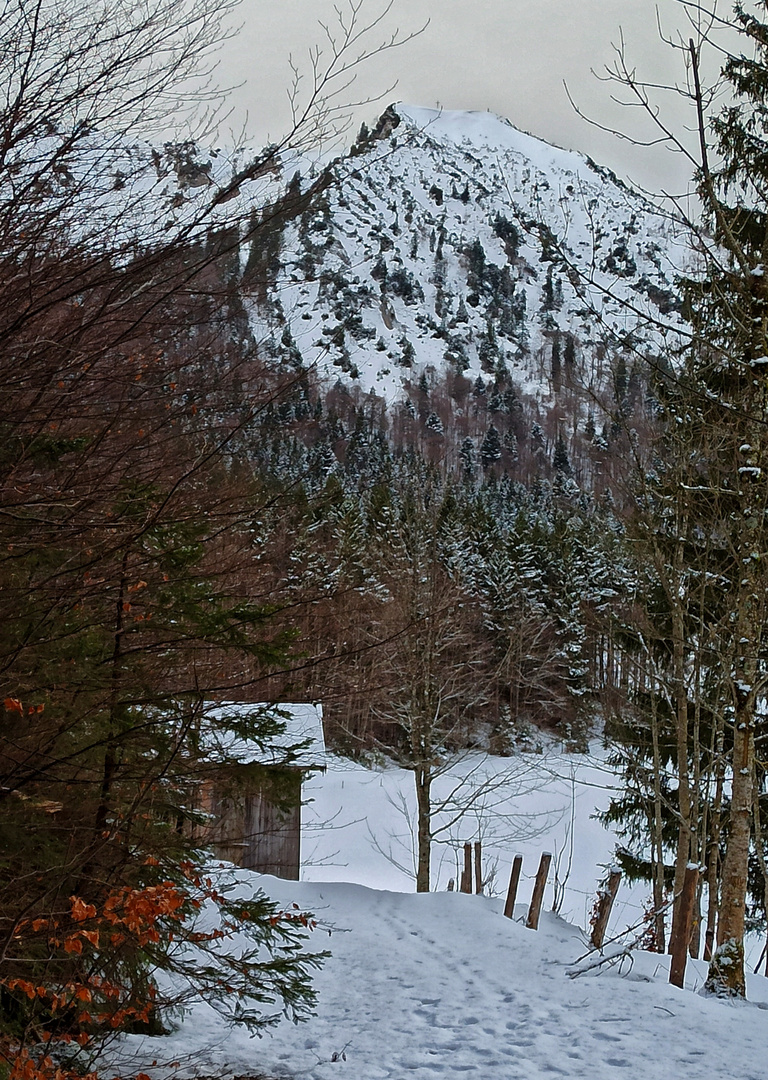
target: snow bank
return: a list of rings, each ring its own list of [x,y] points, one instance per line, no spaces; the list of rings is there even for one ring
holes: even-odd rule
[[[445,891],[416,896],[408,869],[412,777],[397,768],[370,770],[337,759],[309,785],[304,824],[308,832],[304,881],[290,882],[222,866],[220,874],[246,896],[261,887],[285,908],[295,903],[315,913],[320,923],[307,945],[314,951],[329,949],[333,955],[315,979],[320,1001],[316,1017],[297,1028],[286,1020],[259,1040],[225,1024],[211,1005],[199,1000],[168,1038],[129,1037],[122,1042],[117,1063],[122,1075],[143,1070],[158,1080],[171,1076],[227,1077],[376,1080],[437,1080],[444,1076],[475,1075],[483,1080],[535,1080],[556,1076],[607,1080],[624,1075],[635,1080],[763,1080],[768,1043],[768,979],[748,976],[749,1003],[729,1004],[698,996],[707,971],[704,962],[689,961],[684,992],[667,985],[669,957],[639,951],[615,965],[568,977],[588,949],[584,927],[602,864],[610,864],[615,837],[593,819],[595,807],[606,805],[614,780],[597,753],[589,757],[557,754],[527,755],[521,759],[465,759],[438,786],[443,796],[452,784],[501,777],[505,783],[488,789],[489,802],[457,827],[455,839],[474,839],[472,828],[481,829],[486,854],[499,860],[499,892],[503,894],[509,862],[518,850],[527,857],[514,920],[503,918],[503,896],[471,896]],[[553,914],[551,877],[538,932],[524,928],[539,853],[546,848],[559,856],[561,878],[572,858],[562,906],[570,920]],[[647,890],[622,887],[609,934],[634,921]],[[450,843],[437,848],[432,869],[442,890],[454,868]],[[388,841],[399,856],[400,868],[382,854]]]
[[[182,1075],[290,1077],[317,1080],[348,1076],[357,1080],[438,1080],[442,1076],[476,1075],[484,1080],[535,1080],[557,1076],[606,1080],[625,1075],[641,1080],[697,1080],[763,1080],[768,1040],[767,1020],[756,1004],[729,1006],[666,985],[666,958],[640,953],[633,967],[570,979],[566,970],[585,949],[582,933],[551,913],[544,914],[538,933],[503,917],[499,900],[452,893],[417,895],[373,890],[349,883],[292,883],[239,872],[243,888],[262,885],[279,901],[313,908],[326,928],[315,931],[313,947],[329,947],[334,955],[316,979],[320,1000],[317,1016],[300,1027],[285,1023],[260,1040],[250,1040],[245,1032],[224,1029],[211,1008],[201,1001],[170,1038],[127,1040],[143,1069],[153,1060],[178,1061]],[[768,1001],[766,980],[752,979],[749,993]],[[690,990],[701,976],[697,965],[691,966]]]

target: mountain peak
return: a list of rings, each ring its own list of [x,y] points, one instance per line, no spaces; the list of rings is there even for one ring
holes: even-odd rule
[[[518,128],[510,120],[488,111],[470,111],[433,109],[401,103],[397,103],[392,108],[408,128],[423,133],[437,142],[452,143],[458,146],[469,144],[478,148],[506,150],[518,153],[543,169],[559,168],[574,172],[588,168],[587,158],[577,152],[565,150]]]
[[[364,130],[350,154],[335,164],[337,179],[287,227],[282,240],[282,266],[257,331],[282,340],[288,323],[292,362],[301,361],[334,378],[341,375],[392,400],[429,368],[439,375],[447,369],[468,379],[510,377],[521,392],[542,400],[557,392],[551,354],[564,334],[583,369],[578,374],[590,387],[605,377],[602,358],[607,345],[658,349],[658,336],[646,316],[677,325],[673,284],[680,254],[670,224],[642,198],[580,154],[550,145],[491,113],[447,111],[397,104],[388,108],[370,133]]]

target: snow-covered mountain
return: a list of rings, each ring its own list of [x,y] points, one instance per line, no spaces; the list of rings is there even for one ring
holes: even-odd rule
[[[279,240],[279,257],[271,262],[271,288],[252,289],[254,330],[330,376],[344,375],[393,400],[404,382],[431,365],[437,373],[445,366],[472,379],[506,369],[521,390],[540,397],[552,391],[553,364],[572,365],[587,385],[603,380],[606,345],[657,351],[666,326],[678,326],[674,277],[686,263],[686,250],[673,225],[640,196],[584,156],[556,148],[487,113],[445,112],[393,105],[370,133],[365,128],[350,154],[333,164],[331,183],[315,184],[315,195],[304,200],[312,179],[295,177],[288,186],[286,223]],[[254,253],[252,267],[264,266],[264,257]]]

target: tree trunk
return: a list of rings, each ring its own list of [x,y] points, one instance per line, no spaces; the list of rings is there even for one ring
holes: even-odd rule
[[[688,759],[689,740],[688,735],[688,700],[685,679],[685,631],[682,607],[678,601],[674,604],[672,613],[674,698],[676,713],[676,737],[678,792],[678,840],[675,867],[673,916],[668,951],[674,951],[681,912],[681,902],[687,866],[692,857],[691,804]],[[679,580],[680,575],[676,573],[675,578]],[[683,547],[679,546],[681,555]]]
[[[656,948],[658,952],[663,953],[665,949],[665,923],[664,900],[665,889],[662,805],[661,784],[661,758],[660,753],[658,716],[656,700],[656,687],[655,681],[651,688],[652,711],[651,716],[652,733],[654,804],[652,858],[653,864],[653,896],[655,913],[654,922]]]
[[[753,547],[764,517],[764,506],[757,515],[755,493],[747,500],[747,492],[742,492],[745,504],[743,512],[744,525],[736,550],[736,571],[739,575],[731,681],[734,710],[731,807],[728,842],[722,870],[716,951],[711,959],[705,990],[721,996],[745,997],[744,948],[745,912],[748,883],[748,867],[754,796],[754,719],[760,679],[758,658],[761,650],[765,583],[760,559],[753,558]]]
[[[102,832],[108,816],[111,794],[117,767],[117,749],[116,742],[118,725],[119,699],[122,678],[124,617],[127,590],[130,549],[126,548],[123,554],[116,606],[113,651],[111,666],[111,687],[109,705],[109,734],[105,751],[100,797],[95,816],[95,832],[97,836]]]
[[[720,996],[745,997],[744,952],[744,933],[749,849],[753,798],[752,765],[750,758],[754,701],[754,691],[743,689],[748,683],[737,683],[735,688],[736,702],[733,759],[732,795],[728,844],[722,870],[720,904],[717,935],[717,948],[711,960],[705,990]]]
[[[414,769],[417,803],[417,873],[416,888],[417,892],[430,892],[431,830],[431,770],[427,765]]]
[[[697,866],[690,864],[686,869],[682,893],[679,899],[678,931],[672,951],[669,979],[669,983],[683,989],[688,947],[688,941],[690,937],[698,884],[699,871]]]
[[[692,756],[692,783],[690,817],[694,827],[690,840],[691,859],[699,867],[703,865],[704,852],[702,846],[706,839],[704,816],[702,812],[702,790],[701,703],[701,650],[696,650],[693,682],[695,697],[693,727]],[[701,933],[701,872],[697,870],[695,895],[693,899],[690,929],[688,936],[688,954],[695,959],[699,956]],[[704,598],[700,597],[698,624],[700,628],[704,626],[704,613],[701,607]]]
[[[715,748],[715,794],[710,816],[710,839],[707,863],[707,877],[708,899],[707,922],[704,951],[704,960],[711,961],[714,950],[716,925],[719,905],[720,851],[720,839],[722,824],[722,804],[725,768],[724,743],[724,722],[721,714],[718,718]]]

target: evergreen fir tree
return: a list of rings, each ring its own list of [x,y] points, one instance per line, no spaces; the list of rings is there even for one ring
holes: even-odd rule
[[[711,962],[706,987],[712,992],[744,997],[744,941],[751,830],[755,798],[755,744],[761,720],[759,702],[765,677],[760,658],[765,646],[767,576],[764,557],[768,503],[768,285],[765,260],[768,249],[768,164],[764,153],[768,128],[768,2],[759,0],[749,7],[737,3],[730,24],[745,39],[741,50],[730,51],[722,72],[730,97],[711,122],[718,165],[713,169],[705,157],[700,164],[698,192],[715,239],[708,253],[705,282],[690,284],[687,296],[698,338],[689,357],[695,406],[687,402],[680,416],[690,433],[692,455],[701,456],[716,502],[697,506],[708,534],[727,537],[730,561],[724,582],[728,613],[721,648],[729,663],[726,697],[733,716],[732,791],[728,838],[722,873],[716,949]],[[690,53],[696,87],[699,79],[699,57],[694,47]],[[704,143],[710,134],[704,126],[699,136]]]
[[[495,426],[491,424],[488,429],[481,445],[480,452],[480,458],[483,469],[486,471],[500,459],[502,451],[499,433]]]
[[[474,479],[475,471],[475,446],[472,438],[466,437],[462,443],[459,452],[459,457],[462,473],[462,477],[465,482],[470,482]]]
[[[575,364],[576,356],[574,334],[568,333],[565,336],[565,342],[563,358],[566,368],[572,370]]]
[[[403,367],[410,368],[412,367],[416,357],[416,353],[413,345],[404,334],[398,343],[401,350],[401,358],[400,362]],[[424,374],[421,379],[425,379]],[[420,382],[420,390],[421,388],[421,380]]]
[[[573,475],[568,453],[567,445],[562,434],[558,434],[557,440],[553,457],[553,466],[557,472],[569,477]]]
[[[436,434],[444,434],[444,428],[441,418],[434,412],[430,412],[426,420],[426,428],[430,431]]]

